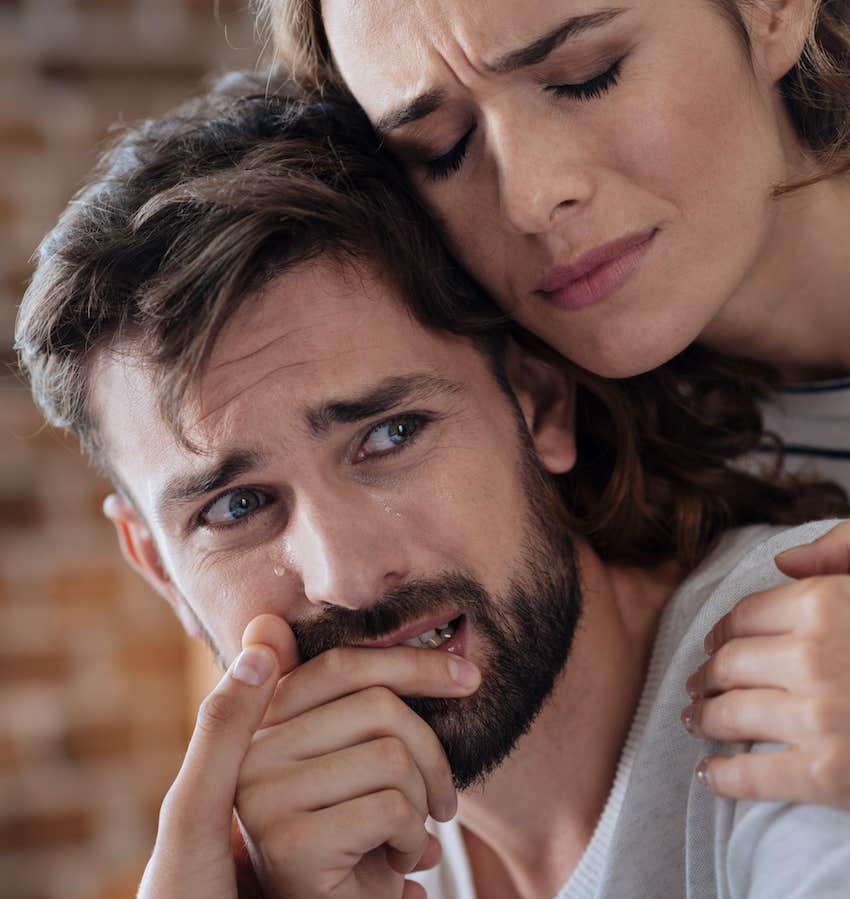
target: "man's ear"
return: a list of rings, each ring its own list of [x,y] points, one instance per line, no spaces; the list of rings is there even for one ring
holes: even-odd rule
[[[751,41],[754,60],[758,69],[765,73],[774,85],[799,62],[811,31],[815,7],[814,0],[758,0],[751,4],[745,4],[742,8]]]
[[[199,639],[203,638],[199,623],[184,598],[176,588],[163,565],[153,536],[144,519],[130,500],[117,492],[108,496],[103,503],[104,514],[114,525],[122,554],[129,565],[145,579],[171,606],[189,636]]]
[[[571,470],[576,461],[575,426],[575,382],[565,371],[523,349],[513,341],[509,341],[504,358],[505,370],[541,463],[546,470],[555,475]]]

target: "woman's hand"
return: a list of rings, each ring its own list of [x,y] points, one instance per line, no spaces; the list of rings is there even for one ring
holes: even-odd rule
[[[183,764],[162,805],[154,851],[145,871],[136,899],[237,899],[237,873],[231,845],[232,816],[239,772],[255,731],[260,727],[284,667],[282,663],[291,649],[285,641],[272,645],[242,642],[244,649],[200,707],[195,728]]]
[[[787,748],[769,752],[705,758],[697,769],[697,777],[717,795],[754,800],[808,802],[850,809],[850,523],[842,523],[815,542],[782,553],[775,560],[781,571],[797,581],[748,596],[717,623],[705,639],[710,658],[688,679],[687,690],[694,702],[682,712],[683,724],[697,737],[730,741],[763,741],[787,744]]]

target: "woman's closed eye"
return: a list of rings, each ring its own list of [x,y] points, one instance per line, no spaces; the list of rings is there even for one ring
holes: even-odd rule
[[[586,101],[599,98],[618,83],[624,59],[623,56],[604,71],[590,78],[580,82],[575,83],[545,84],[544,90],[558,97]]]
[[[437,157],[425,160],[424,165],[428,180],[437,181],[448,177],[459,170],[466,154],[469,142],[475,130],[475,125],[472,125],[459,141],[448,151]]]

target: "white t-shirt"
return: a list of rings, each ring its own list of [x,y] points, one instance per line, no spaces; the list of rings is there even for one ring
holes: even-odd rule
[[[779,436],[785,444],[786,464],[789,469],[804,475],[816,475],[839,483],[850,495],[850,378],[844,379],[796,385],[782,389],[762,407],[765,427]]]
[[[828,899],[850,898],[850,812],[817,806],[737,801],[717,798],[695,780],[692,772],[702,757],[731,747],[690,737],[680,723],[679,712],[687,702],[684,686],[687,676],[704,660],[703,639],[713,623],[747,594],[785,581],[772,562],[776,552],[815,539],[835,524],[834,520],[782,531],[762,525],[730,533],[708,559],[679,588],[668,603],[660,623],[644,688],[605,808],[580,862],[555,899]],[[429,899],[476,899],[460,828],[455,822],[433,825],[443,847],[443,860],[436,869],[413,876],[427,888]],[[774,751],[777,746],[736,744],[733,751]]]

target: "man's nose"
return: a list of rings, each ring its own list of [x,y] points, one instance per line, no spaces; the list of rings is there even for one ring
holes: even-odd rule
[[[409,574],[409,560],[395,514],[384,504],[358,492],[352,497],[341,490],[299,502],[294,511],[289,532],[289,549],[295,569],[300,573],[306,599],[317,605],[334,605],[354,609],[365,608],[372,604],[388,589],[405,581]]]
[[[501,116],[491,123],[492,151],[497,171],[497,184],[500,212],[506,224],[522,235],[540,235],[560,226],[563,219],[579,211],[592,197],[595,189],[592,171],[577,140],[570,138],[567,124],[542,121],[537,117],[533,123],[514,113]]]

